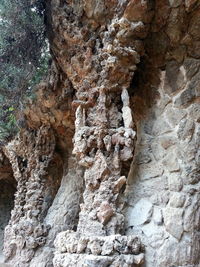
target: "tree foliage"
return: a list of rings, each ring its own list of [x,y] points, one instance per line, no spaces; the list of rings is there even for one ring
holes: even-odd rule
[[[48,45],[45,36],[44,16],[45,4],[43,0],[1,0],[0,3],[0,140],[16,132],[14,115],[15,111],[19,109],[24,98],[27,94],[30,95],[33,91],[34,85],[39,82],[46,72],[49,54],[48,53]]]

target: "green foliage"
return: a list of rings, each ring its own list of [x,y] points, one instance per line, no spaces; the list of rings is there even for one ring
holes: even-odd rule
[[[49,56],[48,45],[45,39],[44,14],[45,6],[45,1],[41,0],[1,0],[0,3],[0,140],[8,136],[16,133],[16,121],[14,118],[14,114],[19,110],[20,104],[27,95],[30,96],[34,94],[34,85],[38,83],[44,76],[47,72]]]
[[[32,79],[29,80],[29,88],[33,88],[34,86],[35,85],[39,83],[44,76],[44,74],[46,74],[48,70],[48,63],[50,59],[50,56],[49,51],[46,46],[45,48],[42,52],[39,60],[39,64],[35,71],[33,77],[32,75]]]
[[[14,113],[14,107],[10,107],[6,106],[4,99],[4,98],[1,97],[0,100],[0,137],[0,143],[1,143],[9,138],[11,134],[13,134],[12,135],[17,133],[16,119]]]

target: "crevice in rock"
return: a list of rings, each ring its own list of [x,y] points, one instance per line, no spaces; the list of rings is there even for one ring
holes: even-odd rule
[[[135,95],[138,89],[139,85],[141,81],[141,76],[145,68],[145,58],[143,57],[140,58],[140,63],[137,64],[137,69],[135,71],[129,87],[128,90],[129,96],[132,97]]]
[[[44,219],[47,214],[48,211],[52,204],[59,189],[63,175],[64,170],[63,165],[63,161],[61,155],[57,152],[55,151],[51,161],[50,162],[48,168],[48,174],[44,177],[45,187],[44,191],[45,191],[44,195],[43,206],[41,216]]]
[[[16,181],[13,176],[13,171],[10,163],[8,159],[0,147],[0,263],[3,262],[3,254],[4,234],[4,230],[8,223],[11,216],[11,212],[14,206],[14,197],[16,190]]]
[[[10,177],[10,179],[4,179],[0,180],[0,263],[2,262],[3,254],[3,246],[4,234],[4,230],[9,221],[9,220],[11,216],[11,212],[14,206],[14,195],[16,191],[16,183],[14,179]]]

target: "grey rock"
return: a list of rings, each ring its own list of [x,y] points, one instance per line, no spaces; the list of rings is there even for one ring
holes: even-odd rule
[[[172,152],[169,152],[162,162],[164,166],[168,169],[169,172],[176,172],[180,170],[180,168],[179,164],[178,159],[175,154],[175,151],[172,150]]]
[[[162,134],[171,132],[172,128],[171,130],[171,127],[167,121],[163,118],[164,119],[160,118],[159,120],[156,120],[153,126],[153,127],[152,131],[153,135],[157,136],[162,135]]]
[[[161,137],[160,136],[159,140],[161,144],[162,147],[166,150],[177,143],[177,138],[175,136],[171,135],[165,135]]]
[[[161,208],[155,206],[154,208],[153,215],[153,219],[154,223],[158,225],[162,225],[163,221],[163,217],[162,210]]]
[[[112,258],[104,256],[103,258],[103,256],[99,256],[98,258],[93,255],[87,255],[84,260],[83,267],[84,265],[90,267],[95,267],[99,266],[106,267],[110,265],[112,261]]]
[[[155,160],[159,161],[159,160],[164,158],[166,155],[166,151],[161,144],[160,140],[155,140],[157,141],[152,142],[151,146],[153,155],[155,159]]]
[[[178,208],[182,208],[183,207],[186,200],[186,198],[185,194],[180,193],[176,192],[171,192],[170,194],[170,198],[169,205],[172,207]]]
[[[150,199],[151,201],[154,205],[163,206],[163,207],[166,206],[169,200],[169,193],[168,191],[160,190],[160,192],[153,194]]]
[[[186,107],[190,105],[194,100],[196,96],[196,92],[195,87],[197,86],[197,82],[190,82],[187,86],[186,88],[181,94],[176,97],[174,103],[175,107]]]
[[[200,122],[200,105],[197,103],[195,103],[191,105],[189,110],[189,114],[192,120],[193,119],[195,121]]]
[[[136,226],[141,225],[147,223],[151,220],[152,212],[153,212],[153,208],[152,203],[145,199],[140,199],[142,200],[139,200],[131,211],[131,212],[129,215],[128,222],[129,226]]]
[[[200,67],[200,63],[199,60],[192,58],[186,58],[183,63],[183,65],[186,70],[186,75],[188,79],[189,80],[197,73]]]
[[[151,162],[151,153],[150,149],[141,149],[144,151],[139,153],[136,155],[136,160],[137,164],[143,164]]]
[[[168,105],[165,110],[165,116],[170,125],[174,127],[179,124],[179,123],[187,114],[186,110],[175,108],[174,109],[173,105]]]
[[[166,68],[166,79],[165,84],[166,82],[164,89],[165,87],[166,92],[171,95],[171,94],[175,94],[178,91],[183,87],[185,83],[184,78],[184,76],[181,70],[180,69],[180,65],[175,61],[171,61],[167,63]],[[172,0],[169,2],[178,2]]]
[[[182,0],[169,0],[171,7],[178,7],[182,2]]]
[[[177,239],[180,240],[181,237],[183,233],[183,211],[182,209],[167,207],[164,211],[164,224],[166,228],[167,231],[173,236]]]
[[[181,191],[181,190],[183,187],[183,182],[181,177],[179,173],[172,173],[168,176],[169,190],[174,191]]]
[[[184,121],[183,119],[179,125],[179,128],[177,134],[180,139],[183,140],[188,139],[186,140],[190,141],[193,135],[195,129],[195,125],[193,121],[189,119],[184,119]]]
[[[140,176],[142,180],[146,180],[151,179],[153,178],[162,176],[163,172],[163,166],[161,164],[157,164],[155,169],[155,165],[153,162],[148,164],[139,165],[137,171],[138,176]]]

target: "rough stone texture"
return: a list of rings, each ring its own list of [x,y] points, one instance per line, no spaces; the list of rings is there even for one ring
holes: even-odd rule
[[[60,8],[57,3],[53,6],[52,18],[55,29],[64,39],[63,44],[57,39],[53,47],[58,54],[58,48],[69,50],[68,58],[61,57],[59,58],[62,69],[66,72],[76,92],[77,99],[72,102],[73,107],[76,108],[75,119],[75,129],[73,154],[77,157],[79,164],[85,168],[84,179],[85,187],[77,229],[74,233],[65,233],[61,244],[70,243],[70,249],[66,251],[61,249],[57,253],[54,263],[55,266],[70,266],[71,260],[76,267],[90,264],[85,262],[84,257],[88,258],[86,250],[86,256],[81,256],[76,247],[77,241],[72,237],[80,234],[82,239],[88,236],[96,236],[97,241],[101,236],[117,235],[123,233],[124,218],[120,211],[123,204],[117,206],[121,189],[126,182],[126,178],[121,175],[123,162],[129,162],[133,155],[135,137],[134,124],[130,107],[128,89],[137,64],[140,60],[142,40],[137,47],[136,42],[147,36],[147,24],[150,20],[148,12],[150,8],[147,1],[128,2],[123,4],[119,1],[113,1],[111,8],[107,14],[107,4],[99,1],[83,1],[83,5],[77,5],[73,2],[65,6],[63,17],[68,15],[67,11],[71,12],[71,19],[59,24],[57,14]],[[105,252],[101,257],[94,256],[100,253],[101,249],[97,243],[95,248],[91,249],[93,256],[90,260],[93,265],[115,265],[112,259],[107,257]],[[120,265],[130,266],[135,263],[133,258],[123,256],[123,251],[115,251],[110,244],[110,254],[121,254],[118,261]],[[78,44],[78,50],[75,51],[74,43]],[[58,262],[64,257],[64,263]],[[55,247],[59,241],[59,235]],[[137,253],[142,252],[138,249]]]
[[[132,234],[138,235],[145,246],[145,267],[182,266],[191,266],[196,267],[200,266],[200,249],[199,226],[200,211],[199,196],[199,181],[200,175],[199,170],[199,146],[200,142],[199,127],[199,85],[199,61],[194,53],[189,52],[193,43],[182,41],[189,37],[186,32],[190,31],[190,38],[197,38],[197,33],[192,37],[193,28],[193,23],[198,24],[194,16],[200,15],[200,10],[193,1],[190,11],[184,9],[182,1],[169,1],[172,8],[166,21],[162,28],[163,34],[167,34],[169,39],[165,44],[165,58],[153,51],[156,47],[160,35],[150,34],[149,39],[154,38],[155,45],[149,48],[149,40],[145,41],[147,56],[138,72],[137,87],[134,87],[135,93],[131,100],[137,131],[137,142],[134,157],[128,179],[128,185],[125,192],[127,206],[124,210],[126,221],[127,235]],[[138,223],[143,217],[130,216],[134,211],[138,212],[138,203],[145,199],[148,204],[144,205],[142,215],[148,214],[149,206],[153,211],[151,216],[146,216],[142,223]],[[166,0],[165,10],[170,7]],[[152,25],[153,29],[157,29],[154,21]],[[182,51],[183,42],[187,49]],[[190,1],[185,1],[186,7]],[[183,55],[177,55],[179,50]]]
[[[13,177],[13,174],[12,167],[8,159],[5,155],[1,149],[0,151],[0,267],[4,259],[3,252],[3,248],[4,232],[6,225],[7,225],[10,218],[10,214],[12,209],[13,209],[14,203],[14,196],[16,189],[16,183]]]
[[[1,180],[0,181],[0,250],[2,253],[3,239],[4,239],[3,237],[4,229],[8,223],[10,216],[11,210],[13,209],[14,199],[15,187],[15,183],[13,186],[13,181]]]
[[[59,233],[55,241],[56,253],[54,260],[54,266],[87,266],[91,264],[91,266],[116,266],[116,264],[122,266],[126,266],[137,265],[142,263],[144,259],[143,253],[138,254],[141,250],[141,244],[137,237],[131,236],[112,235],[108,236],[83,236],[77,232],[69,231]]]
[[[62,181],[59,189],[51,206],[48,211],[47,215],[44,220],[46,224],[50,225],[50,228],[45,245],[37,250],[35,256],[31,261],[30,266],[36,266],[40,263],[40,267],[51,266],[53,261],[54,251],[54,240],[59,232],[67,230],[73,230],[76,225],[77,225],[78,215],[80,209],[79,204],[82,199],[81,192],[83,187],[82,180],[82,171],[78,169],[74,168],[75,164],[75,160],[73,158],[68,160],[68,165],[69,171],[62,177]]]
[[[39,246],[44,245],[49,228],[49,226],[43,223],[44,216],[52,197],[51,194],[55,194],[49,190],[51,181],[45,176],[46,172],[45,168],[48,167],[49,162],[52,158],[55,144],[55,140],[51,130],[46,127],[41,127],[37,133],[23,132],[23,138],[18,137],[13,142],[9,143],[5,149],[5,152],[11,163],[14,172],[14,176],[17,181],[17,191],[15,195],[15,204],[12,212],[10,221],[5,230],[4,248],[6,260],[11,259],[10,264],[15,263],[15,257],[18,259],[22,258],[20,264],[26,266],[33,256],[36,248]],[[23,250],[26,254],[26,258],[23,258]],[[52,190],[56,190],[56,186],[54,186]]]
[[[200,2],[195,0],[157,0],[153,1],[137,0],[114,0],[110,1],[88,0],[71,1],[49,0],[46,3],[46,24],[53,60],[47,80],[38,86],[37,101],[30,102],[24,112],[28,124],[14,140],[5,147],[0,155],[0,179],[5,184],[14,174],[17,184],[14,206],[10,220],[5,230],[4,253],[7,261],[11,266],[26,267],[108,266],[181,267],[200,267],[200,197],[199,193],[200,165],[199,149],[200,139],[200,81],[200,39],[199,34]],[[5,192],[9,196],[4,206],[7,217],[1,224],[3,229],[8,220],[13,194],[10,190],[1,193],[0,206]]]

